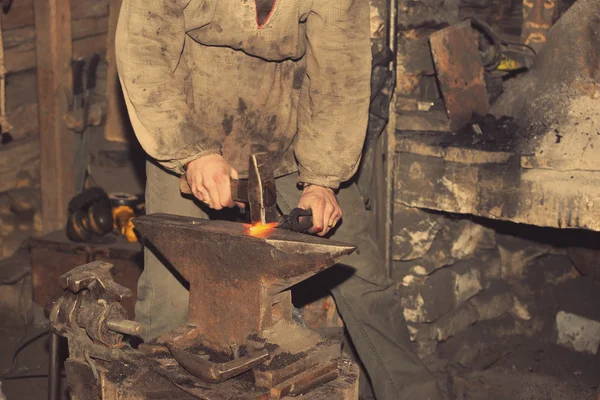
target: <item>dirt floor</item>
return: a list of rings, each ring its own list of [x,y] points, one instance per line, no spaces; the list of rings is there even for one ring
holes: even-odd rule
[[[448,368],[453,376],[451,380],[455,400],[487,400],[496,399],[519,400],[593,400],[600,380],[600,358],[575,352],[557,345],[541,344],[538,340],[521,336],[515,336],[508,339],[503,345],[494,347],[487,355],[487,365],[483,359],[479,369],[467,370],[455,366]]]
[[[491,344],[490,349],[479,360],[480,364],[474,368],[466,369],[452,363],[443,366],[444,371],[450,372],[449,380],[455,400],[592,400],[600,380],[600,358],[575,352],[555,345],[543,344],[534,339],[518,336],[514,336],[501,343]],[[2,390],[9,400],[38,400],[47,398],[47,381],[48,339],[47,335],[34,340],[19,353],[17,367],[2,383]],[[12,354],[22,340],[24,331],[23,327],[4,328],[0,326],[0,372],[11,366]],[[30,338],[43,333],[46,329],[39,327],[28,327],[26,336]],[[68,399],[64,379],[61,399]]]
[[[47,329],[40,327],[28,327],[27,331],[22,327],[3,327],[0,321],[0,374],[4,375],[8,369],[13,370],[8,376],[0,380],[2,384],[2,391],[8,400],[40,400],[48,398],[48,340]],[[42,335],[25,346],[19,353],[15,367],[11,368],[14,352],[23,342],[23,338],[33,338],[38,335]],[[62,381],[61,400],[69,400],[65,382],[63,377]]]

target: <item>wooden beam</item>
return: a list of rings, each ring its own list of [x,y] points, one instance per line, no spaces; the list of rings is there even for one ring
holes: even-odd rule
[[[469,214],[486,218],[554,228],[576,228],[600,231],[600,203],[596,199],[600,198],[600,171],[571,170],[567,171],[535,168],[530,164],[526,170],[521,167],[522,160],[516,153],[507,158],[507,152],[493,152],[467,148],[449,147],[440,152],[440,143],[447,141],[447,135],[438,135],[438,143],[423,135],[410,138],[398,134],[395,158],[395,169],[396,173],[394,201],[405,206],[461,214]]]
[[[67,217],[67,203],[75,194],[74,164],[75,160],[75,134],[66,128],[63,117],[68,112],[69,100],[72,89],[71,62],[72,56],[71,13],[70,0],[34,0],[36,35],[39,118],[40,135],[42,220],[44,234],[64,227]]]
[[[36,68],[36,35],[34,27],[26,27],[12,30],[5,32],[4,36],[5,50],[5,60],[6,68],[8,73],[13,73],[30,70]],[[106,49],[107,37],[106,31],[107,21],[106,17],[101,19],[94,20],[86,24],[79,20],[73,21],[72,30],[73,39],[72,44],[73,58],[83,57],[91,55],[95,53],[103,54]]]

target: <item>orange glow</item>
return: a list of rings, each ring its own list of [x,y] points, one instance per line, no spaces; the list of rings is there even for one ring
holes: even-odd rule
[[[259,222],[252,225],[247,225],[250,236],[261,238],[267,237],[270,232],[277,227],[277,222],[263,224]]]

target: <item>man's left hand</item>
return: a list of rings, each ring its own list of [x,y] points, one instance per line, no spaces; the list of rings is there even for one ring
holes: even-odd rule
[[[335,194],[332,189],[315,185],[308,185],[303,191],[298,204],[298,208],[304,209],[308,209],[312,210],[313,226],[309,229],[309,233],[316,233],[320,236],[324,236],[333,228],[337,225],[342,216],[342,211],[339,205]]]

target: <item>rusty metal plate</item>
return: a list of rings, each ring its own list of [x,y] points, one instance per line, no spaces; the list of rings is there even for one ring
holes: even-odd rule
[[[470,21],[465,21],[441,30],[430,35],[430,45],[447,114],[455,127],[470,121],[474,112],[485,116],[489,111],[489,101],[484,79],[484,71],[477,44],[477,37],[471,27]]]

